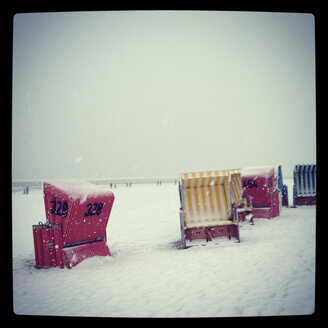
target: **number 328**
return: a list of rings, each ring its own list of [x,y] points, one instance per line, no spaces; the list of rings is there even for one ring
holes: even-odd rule
[[[88,208],[87,212],[84,213],[84,215],[85,217],[97,215],[100,215],[104,204],[103,202],[97,202],[93,203],[89,203],[86,205]]]

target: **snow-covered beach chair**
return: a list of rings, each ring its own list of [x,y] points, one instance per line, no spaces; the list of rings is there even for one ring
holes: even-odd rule
[[[253,212],[254,218],[266,218],[270,219],[280,215],[280,198],[281,192],[278,187],[275,171],[275,167],[255,167],[251,168],[246,168],[242,170],[243,195],[248,196],[252,198]]]
[[[296,165],[294,169],[293,175],[294,179],[293,194],[293,200],[294,206],[299,205],[316,205],[316,165]]]
[[[182,174],[179,183],[180,205],[180,218],[181,238],[184,249],[190,241],[197,240],[202,240],[211,241],[216,238],[220,237],[235,238],[240,243],[238,214],[236,205],[233,206],[231,200],[231,190],[229,180],[229,170],[186,173]]]
[[[111,256],[107,243],[106,228],[113,204],[114,200],[114,194],[110,191],[86,181],[74,181],[64,180],[58,181],[44,182],[43,186],[44,190],[44,198],[46,217],[46,223],[40,223],[37,225],[33,225],[33,231],[35,255],[36,267],[59,267],[63,268],[65,265],[69,268],[75,266],[85,259],[95,256]]]
[[[239,221],[248,221],[254,225],[254,218],[253,213],[252,198],[248,195],[243,196],[242,184],[241,169],[234,169],[230,170],[229,169],[230,177],[231,193],[232,203],[236,204],[237,208],[238,216]]]

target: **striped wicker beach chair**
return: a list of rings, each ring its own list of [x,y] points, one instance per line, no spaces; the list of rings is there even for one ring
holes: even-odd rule
[[[181,205],[180,210],[180,216],[181,238],[184,249],[187,243],[196,240],[204,240],[209,241],[219,237],[235,238],[240,242],[238,216],[236,205],[232,206],[231,197],[231,190],[229,180],[229,170],[186,173],[182,174],[179,185],[180,201]]]
[[[232,203],[236,204],[237,208],[238,216],[239,221],[247,221],[254,225],[253,209],[252,202],[252,198],[249,196],[243,196],[242,184],[241,169],[233,169],[229,170],[230,176],[231,195]]]
[[[293,194],[293,206],[300,205],[316,205],[316,167],[315,163],[310,165],[296,165],[294,169],[293,175],[294,179]]]

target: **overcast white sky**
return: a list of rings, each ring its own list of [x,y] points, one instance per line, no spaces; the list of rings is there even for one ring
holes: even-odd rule
[[[291,175],[295,164],[316,162],[315,54],[314,18],[311,14],[280,13],[177,11],[123,11],[117,12],[85,12],[18,14],[14,17],[12,153],[13,179],[56,178],[111,178],[177,176],[182,172],[279,164],[283,165],[283,176]]]

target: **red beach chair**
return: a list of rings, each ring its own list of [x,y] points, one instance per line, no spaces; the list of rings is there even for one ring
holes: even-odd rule
[[[270,219],[280,215],[279,196],[279,190],[276,185],[275,180],[275,171],[274,167],[270,168],[251,168],[243,169],[242,172],[243,195],[246,196],[251,197],[252,201],[253,210],[253,214],[254,218],[268,218]]]
[[[44,182],[44,198],[47,224],[33,225],[33,230],[35,253],[36,267],[64,267],[65,263],[68,268],[73,267],[85,259],[95,256],[111,256],[107,243],[106,229],[109,217],[114,201],[114,195],[111,191],[104,189],[86,181],[56,181],[52,182]]]

